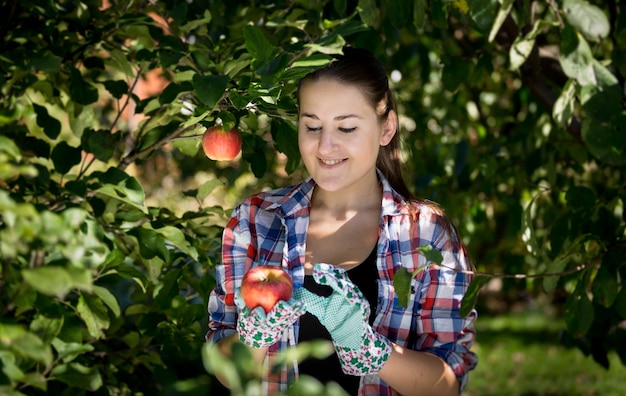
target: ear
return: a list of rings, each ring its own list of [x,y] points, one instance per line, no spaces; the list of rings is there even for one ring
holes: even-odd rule
[[[380,140],[380,145],[385,146],[389,144],[396,133],[397,132],[398,122],[397,116],[394,110],[391,110],[388,114],[386,119],[383,123],[382,128],[382,134]]]

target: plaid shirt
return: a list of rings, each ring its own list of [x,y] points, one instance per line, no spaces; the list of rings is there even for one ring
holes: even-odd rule
[[[455,235],[445,231],[442,218],[429,207],[416,201],[414,210],[392,188],[379,171],[383,193],[377,254],[378,282],[378,307],[374,324],[375,330],[400,346],[437,355],[451,366],[463,388],[467,384],[468,372],[477,365],[477,356],[469,350],[475,338],[473,323],[477,316],[476,311],[464,318],[459,315],[460,302],[471,281],[470,275],[450,269],[469,270],[470,266],[464,248]],[[295,287],[302,287],[304,279],[305,245],[314,181],[309,178],[297,185],[255,194],[236,207],[224,231],[222,253],[223,262],[216,266],[217,285],[210,295],[208,307],[210,315],[207,341],[214,342],[235,333],[237,312],[234,302],[234,292],[240,285],[244,274],[252,267],[262,265],[275,265],[283,267],[291,274]],[[403,267],[411,272],[421,266],[425,267],[412,280],[408,308],[399,306],[393,283],[394,272]],[[265,378],[264,385],[267,395],[282,391],[297,377],[295,364],[283,367]],[[274,367],[275,355],[298,343],[299,323],[295,323],[282,337],[280,341],[270,347],[265,362],[266,367]],[[361,378],[359,395],[393,395],[397,393],[376,375],[368,375]],[[427,260],[415,249],[422,245],[431,245],[443,254],[442,266],[434,265],[424,266]]]

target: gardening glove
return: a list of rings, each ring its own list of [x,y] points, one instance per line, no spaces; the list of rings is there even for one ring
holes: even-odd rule
[[[289,301],[280,301],[266,314],[262,307],[257,307],[251,310],[246,305],[242,297],[239,288],[235,293],[235,303],[239,311],[237,323],[237,330],[240,340],[247,345],[254,348],[260,348],[272,345],[280,339],[284,331],[289,327],[305,312],[302,302],[296,301],[293,298]]]
[[[305,303],[306,310],[318,318],[321,324],[325,326],[330,334],[342,367],[343,372],[348,375],[361,376],[378,373],[389,357],[392,350],[390,341],[375,331],[369,324],[370,306],[359,289],[349,279],[344,269],[328,264],[315,264],[313,271],[313,278],[319,285],[328,285],[333,289],[333,293],[328,297],[319,296],[303,288],[294,291],[294,298]]]

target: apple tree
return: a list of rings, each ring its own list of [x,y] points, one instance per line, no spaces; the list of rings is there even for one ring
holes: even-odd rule
[[[416,194],[440,203],[459,227],[477,266],[477,275],[463,309],[476,305],[481,287],[490,279],[502,278],[505,300],[515,301],[520,293],[543,298],[567,320],[565,343],[575,345],[606,367],[608,353],[615,350],[626,364],[623,323],[626,318],[626,273],[625,88],[626,13],[616,1],[562,0],[515,2],[511,0],[433,0],[197,1],[9,0],[3,4],[0,25],[0,293],[0,392],[10,394],[108,393],[112,394],[217,392],[219,385],[205,369],[215,370],[215,356],[204,348],[207,297],[215,282],[211,270],[220,259],[221,232],[233,204],[250,192],[286,184],[303,177],[295,132],[297,79],[325,64],[347,43],[371,49],[387,66],[399,100],[407,177]],[[208,160],[201,149],[201,134],[214,125],[241,130],[243,142],[241,157],[228,162]],[[223,365],[233,372],[248,373],[251,369],[237,362]]]

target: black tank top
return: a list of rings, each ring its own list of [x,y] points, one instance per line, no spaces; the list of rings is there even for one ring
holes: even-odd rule
[[[356,376],[349,376],[343,373],[337,355],[334,353],[325,359],[317,359],[310,357],[299,363],[299,373],[313,377],[323,383],[334,381],[344,388],[351,395],[357,395],[360,377]],[[347,272],[350,279],[361,291],[370,304],[371,311],[369,319],[370,326],[373,322],[377,306],[378,295],[377,284],[378,275],[376,263],[377,257],[375,247],[365,261]],[[299,342],[303,342],[322,339],[331,340],[330,334],[315,316],[307,312],[300,319]],[[332,293],[332,289],[328,286],[317,284],[311,275],[305,275],[304,288],[316,294],[326,297]]]

